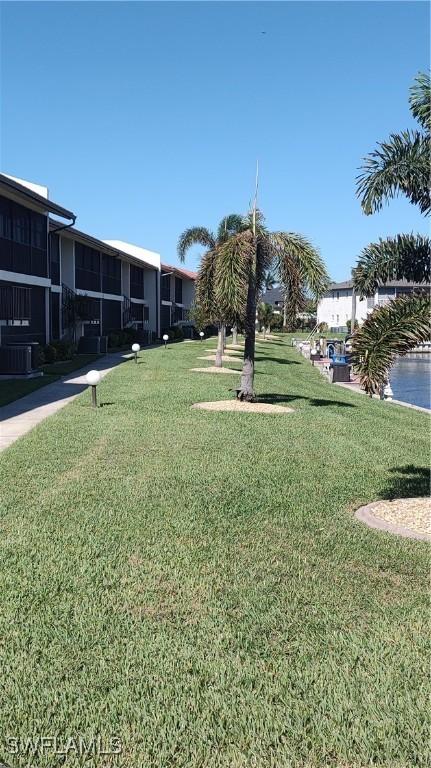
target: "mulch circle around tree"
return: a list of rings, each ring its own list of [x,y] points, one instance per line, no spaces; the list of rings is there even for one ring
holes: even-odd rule
[[[355,513],[356,518],[371,527],[405,537],[427,541],[431,541],[431,500],[427,497],[419,497],[415,498],[404,498],[376,501],[361,507]]]
[[[189,370],[196,372],[200,372],[218,374],[235,374],[240,375],[241,371],[223,367],[210,366],[203,368],[193,368]]]
[[[292,413],[293,409],[288,407],[269,403],[265,403],[241,401],[236,399],[230,399],[232,400],[213,401],[197,403],[191,406],[194,409],[199,409],[211,411],[238,412],[246,413],[275,414],[281,415],[282,414]]]
[[[223,355],[222,357],[222,361],[225,362],[237,362],[241,359],[236,357],[231,357],[227,355]],[[201,360],[214,361],[216,360],[216,355],[214,354],[215,355],[209,355],[204,357],[200,357],[197,359]]]

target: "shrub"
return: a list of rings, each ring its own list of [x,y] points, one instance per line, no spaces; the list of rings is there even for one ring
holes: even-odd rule
[[[108,348],[124,347],[129,346],[136,340],[139,333],[136,329],[132,328],[125,328],[123,329],[114,329],[109,332],[108,337]]]
[[[169,341],[178,341],[184,339],[184,332],[180,326],[172,326],[167,329],[163,329],[160,336],[163,336],[166,332],[169,337]]]
[[[59,340],[57,341],[53,341],[40,349],[39,353],[41,356],[41,360],[40,364],[46,363],[49,364],[72,359],[75,353],[75,346],[72,342]]]
[[[352,332],[351,331],[351,319],[350,319],[346,321],[346,324],[348,333]],[[355,319],[354,328],[355,329],[359,328],[359,324],[357,319]]]
[[[271,330],[281,330],[283,326],[283,316],[280,314],[274,313],[271,323]]]
[[[50,364],[55,362],[57,358],[57,351],[53,344],[46,344],[39,352],[39,364],[47,363]],[[41,355],[43,358],[43,360],[40,360]]]

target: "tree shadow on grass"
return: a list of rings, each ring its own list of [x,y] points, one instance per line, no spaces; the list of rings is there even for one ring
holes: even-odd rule
[[[430,492],[430,484],[431,474],[429,468],[417,466],[411,464],[403,466],[390,468],[389,471],[390,475],[386,485],[381,492],[381,497],[386,499],[405,498],[428,496]]]
[[[268,403],[270,404],[291,402],[300,399],[308,401],[310,405],[318,407],[331,406],[338,406],[350,408],[358,407],[354,404],[348,403],[343,401],[318,398],[313,398],[297,395],[288,395],[273,393],[264,393],[256,395],[259,402]]]
[[[256,357],[255,360],[257,362],[261,362],[259,361],[265,362],[269,361],[279,363],[279,364],[290,365],[290,364],[301,365],[301,362],[296,360],[284,359],[277,358],[268,356],[263,356],[265,357]]]

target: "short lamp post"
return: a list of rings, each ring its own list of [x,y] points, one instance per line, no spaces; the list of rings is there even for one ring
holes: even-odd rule
[[[97,408],[97,396],[96,389],[101,379],[99,371],[95,370],[90,370],[86,375],[86,380],[89,386],[91,386],[92,392],[92,407]]]
[[[164,344],[165,349],[166,349],[169,338],[168,334],[164,334],[162,338],[163,338]]]
[[[204,337],[204,332],[202,331],[199,332],[200,339],[201,343]]]
[[[134,354],[135,363],[137,364],[138,362],[138,354],[140,350],[140,346],[138,343],[134,343],[132,346],[132,351]]]

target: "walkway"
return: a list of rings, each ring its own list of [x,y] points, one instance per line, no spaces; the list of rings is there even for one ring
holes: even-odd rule
[[[123,352],[117,352],[98,359],[78,371],[77,375],[71,374],[66,376],[0,408],[0,451],[4,450],[42,421],[49,416],[54,414],[73,400],[88,387],[85,376],[89,370],[98,370],[103,377],[120,363],[126,361],[131,355]]]

